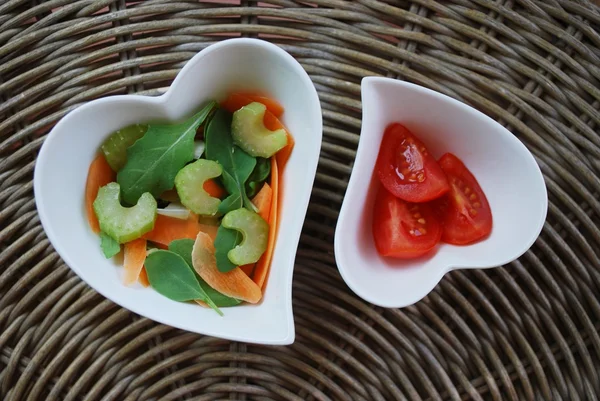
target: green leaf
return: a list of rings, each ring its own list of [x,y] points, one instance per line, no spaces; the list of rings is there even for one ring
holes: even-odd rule
[[[271,171],[271,163],[270,159],[258,157],[256,166],[248,179],[246,185],[246,190],[248,198],[253,198],[260,190],[262,186],[269,176]]]
[[[214,243],[215,249],[215,256],[218,270],[223,273],[229,272],[238,266],[231,262],[228,256],[229,251],[236,247],[242,241],[243,237],[239,231],[227,228],[220,224]]]
[[[157,250],[149,254],[144,263],[150,284],[158,292],[169,299],[182,302],[196,300],[201,300],[205,302],[210,299],[200,285],[194,272],[183,258],[179,255],[171,251]],[[222,315],[222,312],[215,307],[215,311]]]
[[[213,306],[210,302],[205,301],[210,307],[227,307],[239,305],[242,301],[224,295],[210,287],[200,276],[196,275],[197,278],[200,285],[205,292],[208,299],[212,300]],[[180,239],[172,241],[169,245],[169,250],[178,254],[185,260],[189,267],[193,270],[192,253],[194,242],[192,239]]]
[[[150,124],[144,136],[127,149],[127,161],[124,167],[117,173],[117,181],[120,185],[124,201],[128,204],[135,204],[143,193],[149,192],[156,198],[163,192],[174,187],[174,179],[178,171],[194,158],[194,138],[198,127],[203,123],[214,106],[216,102],[210,102],[199,112],[184,122],[177,124]]]
[[[107,259],[111,258],[120,252],[121,248],[119,243],[111,237],[104,232],[100,232],[100,237],[101,241],[100,245],[104,255]]]
[[[223,109],[218,109],[206,127],[205,136],[205,154],[207,159],[219,162],[223,167],[222,181],[225,188],[230,195],[219,206],[219,213],[224,214],[232,210],[238,209],[244,206],[256,212],[255,206],[250,201],[246,193],[245,184],[255,167],[256,163],[256,159],[245,152],[240,148],[234,145],[231,135],[231,128],[232,114]]]

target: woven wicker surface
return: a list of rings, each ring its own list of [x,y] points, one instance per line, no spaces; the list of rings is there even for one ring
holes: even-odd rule
[[[217,3],[191,1],[57,0],[4,0],[0,1],[0,327],[0,400],[202,400],[225,399],[248,400],[391,400],[396,399],[459,400],[597,399],[600,392],[600,178],[600,8],[590,2],[557,0],[358,1],[323,0]],[[324,115],[324,137],[319,168],[297,258],[293,291],[297,340],[291,347],[270,347],[233,343],[177,330],[140,317],[103,298],[72,273],[53,250],[40,225],[33,200],[32,177],[36,154],[52,125],[74,107],[101,96],[136,92],[151,95],[163,93],[187,59],[216,40],[239,35],[272,39],[300,61],[318,88]],[[402,310],[376,308],[360,300],[344,285],[335,266],[332,247],[335,223],[355,154],[360,126],[360,79],[368,74],[396,77],[427,86],[461,100],[492,116],[516,134],[533,152],[544,173],[549,193],[548,219],[541,236],[528,253],[511,265],[487,271],[459,271],[448,274],[426,300]]]

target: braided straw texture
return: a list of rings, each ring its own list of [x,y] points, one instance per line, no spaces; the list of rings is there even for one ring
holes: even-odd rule
[[[600,8],[592,2],[560,0],[459,0],[448,2],[429,0],[388,0],[234,1],[220,2],[172,0],[0,0],[0,400],[421,400],[597,400],[600,394],[600,134]],[[297,341],[290,347],[269,347],[235,343],[176,330],[138,316],[103,298],[73,274],[55,253],[41,227],[34,204],[32,178],[36,155],[49,130],[60,118],[80,104],[105,95],[133,93],[156,95],[164,92],[184,63],[200,50],[220,39],[238,36],[258,37],[273,41],[299,59],[318,88],[324,115],[324,137],[317,176],[296,262],[293,292]],[[517,135],[534,154],[544,174],[549,192],[548,220],[538,241],[523,257],[508,266],[486,271],[458,271],[448,274],[425,300],[401,310],[375,308],[353,295],[340,278],[333,257],[334,228],[356,150],[361,119],[360,79],[368,74],[394,77],[424,85],[463,101],[493,117]]]

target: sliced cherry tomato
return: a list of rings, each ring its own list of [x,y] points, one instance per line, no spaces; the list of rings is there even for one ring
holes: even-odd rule
[[[410,203],[398,198],[387,191],[384,187],[380,186],[375,202],[373,222],[373,234],[376,247],[380,255],[405,259],[417,257],[425,254],[434,248],[439,241],[442,233],[442,228],[435,216],[430,203]]]
[[[387,127],[380,148],[376,165],[378,177],[387,190],[397,197],[409,202],[426,202],[437,198],[448,192],[449,186],[446,177],[433,156],[429,152],[423,143],[401,124],[395,123]]]
[[[444,197],[435,201],[438,216],[440,216],[443,227],[442,241],[452,244],[461,245],[471,244],[489,235],[493,225],[491,209],[484,193],[476,179],[460,159],[448,152],[440,158],[439,165],[447,176],[450,186],[450,192]]]

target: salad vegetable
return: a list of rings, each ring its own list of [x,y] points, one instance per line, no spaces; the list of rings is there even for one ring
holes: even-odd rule
[[[262,103],[254,102],[236,111],[233,115],[232,128],[232,135],[234,143],[239,146],[251,156],[268,158],[287,145],[287,135],[284,129],[280,129],[273,131],[266,128],[263,120],[267,108]]]
[[[102,144],[101,148],[105,158],[109,165],[115,172],[120,170],[125,164],[127,160],[127,149],[143,136],[147,129],[147,125],[134,124],[136,125],[128,126],[116,131]]]
[[[153,229],[157,210],[157,202],[148,192],[141,195],[134,206],[128,208],[122,206],[120,201],[121,195],[120,185],[113,182],[101,187],[93,204],[94,211],[98,219],[101,230],[119,243],[124,243],[138,238]]]
[[[395,122],[386,128],[376,164],[376,172],[381,184],[375,200],[372,230],[375,244],[380,255],[405,259],[419,257],[432,251],[440,241],[456,245],[468,245],[483,239],[491,233],[493,222],[491,209],[484,193],[473,175],[459,158],[448,152],[438,161],[430,154],[425,144],[405,127]]]
[[[129,286],[137,282],[176,302],[189,302],[211,308],[222,315],[220,308],[233,307],[245,302],[256,303],[262,299],[262,291],[271,263],[277,229],[278,197],[280,174],[294,145],[292,137],[278,119],[283,113],[283,107],[276,101],[260,94],[233,93],[220,104],[210,100],[197,113],[185,120],[173,123],[163,122],[142,122],[122,128],[108,137],[90,166],[85,191],[85,203],[91,230],[100,235],[100,248],[106,258],[113,257],[123,249],[124,284]]]
[[[220,164],[210,160],[200,159],[182,168],[177,174],[174,181],[181,203],[195,213],[205,215],[214,215],[218,210],[221,200],[216,197],[212,197],[204,188],[205,182],[212,178],[220,176],[223,170]]]

